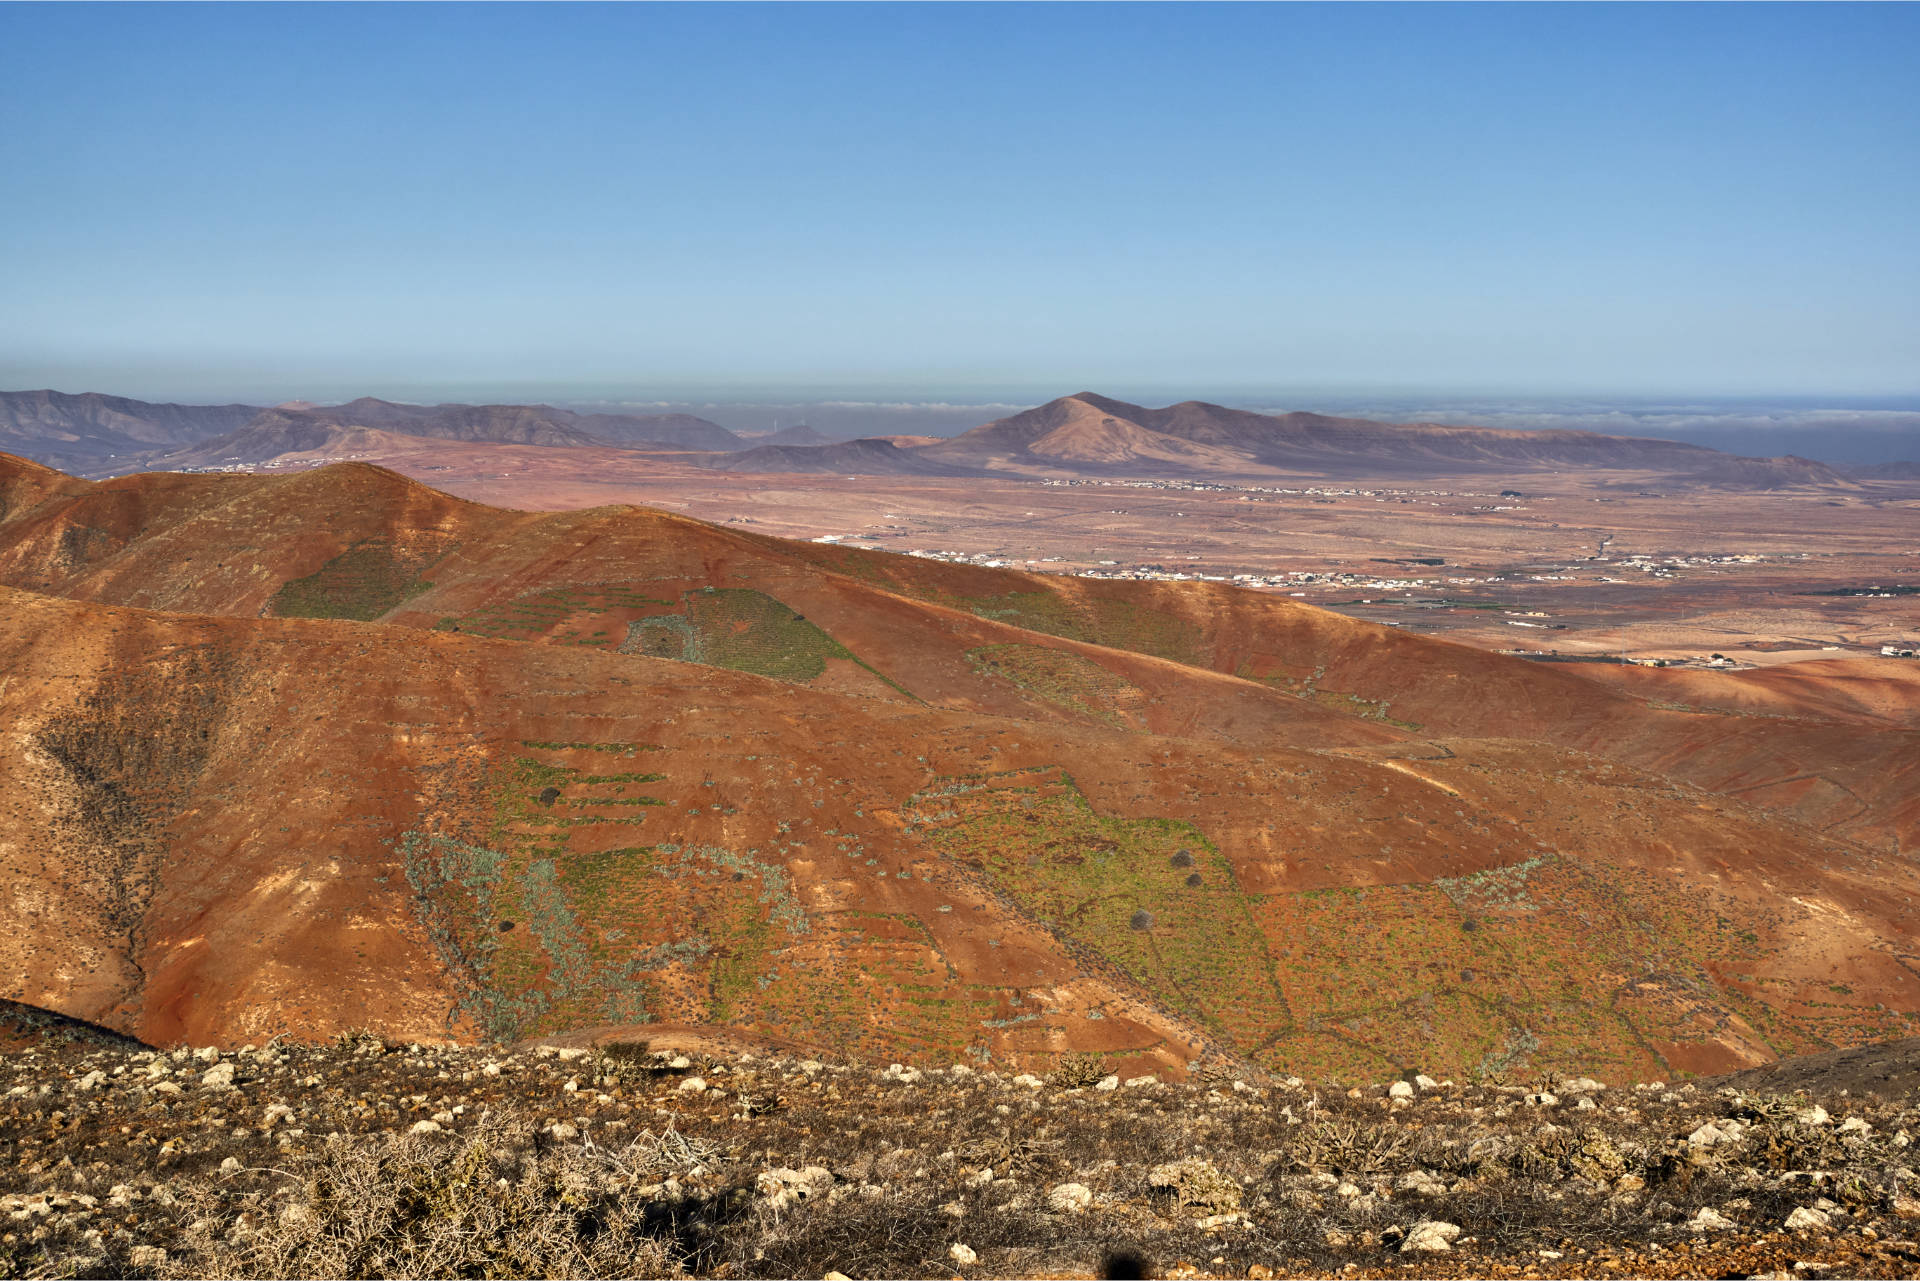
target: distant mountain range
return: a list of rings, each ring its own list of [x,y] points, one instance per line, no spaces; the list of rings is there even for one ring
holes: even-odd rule
[[[547,405],[412,405],[365,398],[334,406],[182,406],[90,394],[0,391],[0,448],[86,474],[263,464],[292,453],[318,457],[379,454],[395,437],[557,448],[597,447],[684,454],[683,462],[720,471],[806,474],[1336,478],[1589,470],[1651,473],[1664,482],[1701,487],[1760,489],[1913,479],[1913,464],[1892,464],[1845,473],[1805,457],[1750,458],[1674,441],[1564,430],[1523,431],[1426,423],[1400,424],[1299,412],[1271,416],[1193,400],[1155,410],[1083,391],[944,439],[878,438],[836,443],[806,425],[748,438],[691,415],[581,414]]]
[[[265,462],[289,452],[323,451],[361,429],[459,441],[548,446],[605,446],[721,452],[745,449],[748,443],[721,426],[690,415],[584,415],[544,405],[407,405],[366,397],[336,406],[192,406],[157,404],[96,394],[72,395],[51,391],[0,392],[0,448],[66,467],[93,471],[124,460],[142,468],[171,469]]]
[[[1568,431],[1519,431],[1423,423],[1397,424],[1300,412],[1269,416],[1194,400],[1154,410],[1084,391],[988,424],[918,452],[947,464],[988,470],[1048,474],[1079,472],[1241,474],[1271,470],[1331,476],[1576,469],[1656,471],[1691,483],[1745,488],[1848,483],[1846,476],[1823,464],[1803,458],[1749,459],[1679,442]]]
[[[158,453],[236,430],[262,411],[256,407],[238,404],[211,406],[157,404],[96,393],[73,395],[47,390],[0,393],[0,448],[62,466],[90,467],[110,458]]]

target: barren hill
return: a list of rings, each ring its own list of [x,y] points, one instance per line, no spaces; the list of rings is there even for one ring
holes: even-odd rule
[[[1220,587],[1048,578],[756,537],[640,508],[535,515],[486,509],[362,465],[283,476],[138,476],[91,486],[8,462],[0,527],[0,717],[21,749],[0,759],[0,878],[28,924],[4,944],[9,996],[153,1039],[238,1040],[364,1025],[473,1040],[648,1023],[706,1026],[864,1057],[1042,1062],[1080,1048],[1170,1068],[1213,1055],[1299,1072],[1385,1073],[1415,1062],[1466,1075],[1515,1064],[1627,1075],[1728,1068],[1907,1032],[1920,992],[1911,973],[1915,735],[1799,699],[1794,719],[1671,709],[1580,676]]]
[[[92,393],[73,395],[50,390],[0,392],[0,448],[59,466],[88,468],[116,455],[141,455],[181,446],[235,429],[261,411],[247,405],[192,406],[153,403]]]
[[[483,405],[409,406],[365,398],[340,406],[262,411],[236,430],[152,460],[155,466],[177,469],[266,462],[292,454],[343,454],[352,452],[362,433],[371,430],[395,435],[447,440],[561,447],[587,447],[611,444],[627,447],[722,449],[738,448],[741,442],[724,428],[687,415],[632,416],[578,414],[545,406]]]
[[[1195,401],[1152,410],[1085,391],[983,426],[921,452],[952,465],[1039,472],[1090,470],[1240,474],[1269,470],[1321,475],[1522,471],[1561,467],[1659,472],[1693,483],[1758,488],[1806,484],[1847,484],[1838,471],[1804,459],[1747,459],[1677,442],[1566,431],[1515,431],[1421,423],[1395,424],[1299,412],[1271,416]]]

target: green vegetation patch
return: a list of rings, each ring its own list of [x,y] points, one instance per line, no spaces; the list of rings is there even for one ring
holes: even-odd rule
[[[907,812],[930,845],[949,857],[979,868],[1049,929],[1075,947],[1097,952],[1160,999],[1238,1045],[1249,1046],[1291,1020],[1261,931],[1228,861],[1192,823],[1157,818],[1127,819],[1099,815],[1064,770],[1048,769],[949,782],[911,798]]]
[[[1774,1031],[1771,1011],[1720,976],[1753,965],[1761,957],[1757,939],[1693,896],[1676,896],[1654,875],[1545,853],[1516,863],[1425,884],[1324,889],[1261,899],[1255,909],[1299,1025],[1274,1036],[1256,1055],[1265,1066],[1290,1073],[1352,1075],[1387,1061],[1394,1070],[1526,1079],[1558,1071],[1621,1078],[1673,1074],[1665,1050],[1699,1042],[1703,1031],[1740,1019],[1780,1051],[1795,1045],[1792,1030]]]
[[[943,600],[982,617],[1050,635],[1158,657],[1195,666],[1208,665],[1204,637],[1200,629],[1190,621],[1175,614],[1123,600],[1089,596],[1076,600],[1057,590],[1036,590],[985,597],[958,598]]]
[[[972,649],[965,654],[972,668],[981,675],[1000,678],[1047,704],[1088,717],[1113,728],[1143,728],[1138,711],[1142,698],[1140,691],[1128,681],[1091,659],[1070,651],[1025,644],[1005,644]]]
[[[268,603],[275,616],[372,621],[433,587],[421,577],[422,571],[441,556],[402,553],[386,539],[369,539],[353,545],[309,576],[285,582]]]
[[[634,583],[557,588],[525,594],[505,603],[483,607],[467,615],[442,618],[436,626],[443,630],[454,630],[494,638],[600,647],[614,646],[622,633],[620,619],[607,620],[605,615],[641,612],[673,605],[674,601],[653,595]]]
[[[489,1037],[505,1041],[582,1025],[646,1022],[656,1017],[724,1022],[741,1016],[768,970],[773,951],[807,932],[809,925],[784,868],[719,847],[689,847],[645,840],[649,810],[664,803],[646,790],[664,776],[646,772],[601,772],[573,763],[586,751],[631,758],[644,744],[522,743],[521,751],[495,766],[482,796],[487,815],[483,840],[463,841],[441,834],[414,831],[401,840],[401,850],[419,918],[464,990],[456,1008]]]

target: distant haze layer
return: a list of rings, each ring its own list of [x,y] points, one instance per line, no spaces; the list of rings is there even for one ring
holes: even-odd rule
[[[1920,396],[1893,398],[1784,398],[1774,401],[1705,397],[1652,401],[1581,397],[1512,399],[1495,396],[1469,398],[1304,389],[1229,394],[1203,387],[1122,389],[1128,399],[1156,405],[1193,397],[1268,414],[1302,409],[1386,421],[1453,422],[1516,430],[1574,430],[1681,441],[1733,453],[1757,456],[1799,455],[1830,462],[1867,464],[1920,458]],[[1052,397],[1021,389],[986,396],[946,399],[851,394],[838,398],[766,400],[715,398],[663,399],[584,399],[557,393],[543,398],[585,412],[637,414],[693,414],[745,434],[806,424],[826,436],[845,439],[884,435],[952,436]]]

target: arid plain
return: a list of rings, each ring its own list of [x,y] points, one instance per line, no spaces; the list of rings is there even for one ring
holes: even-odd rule
[[[388,438],[369,439],[354,455],[477,502],[530,510],[567,510],[631,502],[785,538],[827,538],[892,552],[922,551],[1050,573],[1240,575],[1293,581],[1245,584],[1359,617],[1485,646],[1585,656],[1706,660],[1716,651],[1745,664],[1876,655],[1882,646],[1920,641],[1917,599],[1872,590],[1920,583],[1920,482],[1880,480],[1764,491],[1682,487],[1648,471],[1493,472],[1429,478],[1293,476],[1250,481],[1110,478],[1049,481],[1017,478],[719,472],[664,454]],[[293,453],[276,467],[316,466],[318,459]]]

